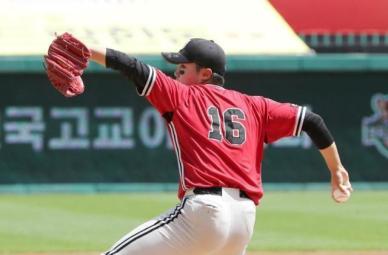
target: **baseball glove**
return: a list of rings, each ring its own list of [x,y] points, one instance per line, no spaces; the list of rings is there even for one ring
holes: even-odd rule
[[[67,97],[75,96],[84,92],[84,85],[81,76],[84,70],[88,65],[88,61],[91,55],[90,50],[80,41],[67,32],[61,35],[56,37],[50,45],[48,50],[48,54],[44,56],[44,64],[48,78],[53,86],[62,94]]]

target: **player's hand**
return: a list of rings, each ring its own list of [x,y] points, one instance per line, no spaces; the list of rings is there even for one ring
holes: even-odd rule
[[[353,189],[349,179],[349,175],[347,171],[343,166],[339,166],[336,170],[331,172],[331,178],[332,194],[332,198],[337,202],[345,202],[350,196],[353,191]]]

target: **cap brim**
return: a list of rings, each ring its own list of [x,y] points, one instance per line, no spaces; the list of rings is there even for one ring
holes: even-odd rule
[[[190,61],[184,56],[180,53],[170,52],[162,52],[161,54],[166,61],[173,64],[189,63]]]

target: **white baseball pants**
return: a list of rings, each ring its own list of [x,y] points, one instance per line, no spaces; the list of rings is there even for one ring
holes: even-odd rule
[[[189,190],[183,200],[177,206],[166,213],[138,227],[126,235],[115,244],[112,247],[105,255],[211,255],[243,255],[250,240],[253,232],[256,210],[255,204],[249,199],[240,197],[240,192],[238,189],[226,188],[222,188],[222,195],[208,194],[194,194],[192,190]]]

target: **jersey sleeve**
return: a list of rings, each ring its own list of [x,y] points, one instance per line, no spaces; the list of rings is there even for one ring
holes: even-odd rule
[[[142,90],[137,92],[141,96],[145,96],[150,103],[162,114],[168,112],[172,112],[178,107],[180,103],[186,99],[189,92],[189,86],[183,84],[173,79],[165,74],[161,71],[151,66],[148,66],[150,70],[148,78],[146,84]]]
[[[284,137],[292,136],[296,136],[300,135],[306,111],[306,107],[304,107],[288,103],[280,103],[270,99],[265,98],[264,103],[266,107],[266,116],[264,130],[265,143],[271,143],[275,141]]]

